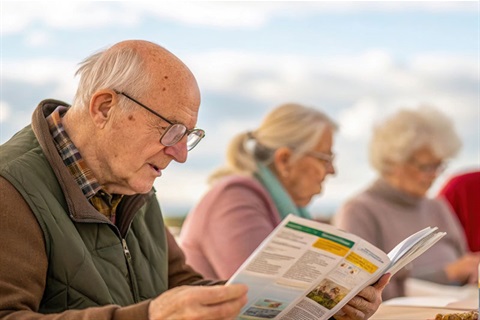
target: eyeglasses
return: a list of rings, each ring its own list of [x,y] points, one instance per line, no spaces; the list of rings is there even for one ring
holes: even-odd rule
[[[321,152],[310,151],[305,154],[307,155],[313,157],[324,162],[328,164],[333,165],[333,163],[335,156],[334,154],[329,154]]]
[[[155,111],[143,104],[138,101],[127,94],[114,89],[114,92],[127,98],[168,123],[169,125],[165,130],[161,136],[159,141],[162,145],[167,146],[172,146],[179,142],[187,134],[187,150],[190,151],[199,143],[201,139],[205,137],[205,131],[201,129],[197,128],[190,130],[183,124],[179,123],[173,123]]]
[[[446,168],[446,163],[442,162],[437,163],[423,164],[413,159],[409,162],[417,169],[423,173],[433,174],[439,174],[443,172]]]

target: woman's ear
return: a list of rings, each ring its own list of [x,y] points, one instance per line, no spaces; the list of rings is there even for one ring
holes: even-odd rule
[[[113,107],[117,104],[118,99],[116,94],[111,90],[99,90],[93,94],[90,100],[89,111],[92,120],[97,127],[103,128],[112,116]]]
[[[291,159],[292,155],[292,151],[290,148],[286,147],[281,147],[274,151],[273,163],[278,174],[280,178],[287,178],[290,172]]]

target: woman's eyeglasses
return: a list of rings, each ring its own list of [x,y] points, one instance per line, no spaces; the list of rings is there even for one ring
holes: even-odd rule
[[[333,163],[335,156],[334,154],[329,154],[321,152],[310,151],[306,153],[309,156],[313,157],[326,163],[327,164],[333,165]]]
[[[413,159],[410,162],[416,169],[423,173],[432,174],[439,174],[443,172],[446,168],[447,164],[443,162],[431,163],[421,163]]]

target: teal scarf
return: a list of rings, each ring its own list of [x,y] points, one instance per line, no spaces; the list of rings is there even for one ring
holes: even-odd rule
[[[255,174],[255,178],[260,181],[267,190],[271,196],[280,214],[282,220],[290,213],[303,218],[311,219],[311,215],[309,213],[306,209],[301,207],[297,207],[293,202],[279,181],[269,168],[262,164],[258,164],[259,169]]]

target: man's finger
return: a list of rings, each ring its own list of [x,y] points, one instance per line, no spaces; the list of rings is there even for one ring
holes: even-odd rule
[[[345,316],[341,316],[340,319],[358,320],[362,320],[365,319],[366,315],[365,313],[355,307],[353,307],[348,304],[344,305],[341,310],[345,313]]]
[[[225,302],[230,300],[237,299],[246,294],[248,290],[248,286],[241,284],[233,284],[229,285],[216,286],[208,287],[201,287],[209,291],[202,291],[202,305],[213,305]]]

